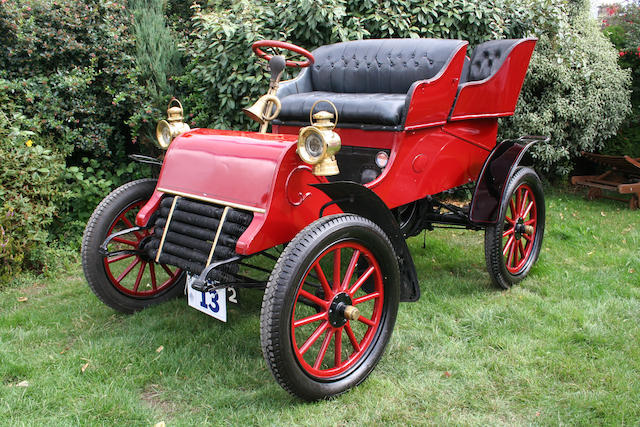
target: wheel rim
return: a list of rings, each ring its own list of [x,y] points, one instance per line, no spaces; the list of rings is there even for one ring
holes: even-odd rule
[[[503,257],[505,265],[509,273],[516,275],[523,271],[526,267],[531,258],[536,237],[537,231],[537,209],[535,196],[530,186],[526,184],[518,186],[509,201],[509,205],[505,214],[505,220],[502,237]]]
[[[176,283],[180,278],[182,270],[162,264],[158,264],[142,256],[134,254],[124,254],[103,258],[103,264],[108,278],[115,288],[127,295],[135,297],[153,297],[163,292]],[[141,242],[153,234],[148,230],[142,230],[114,238],[107,248],[109,252],[121,250],[136,250],[140,248]],[[135,216],[146,201],[138,201],[125,208],[111,224],[107,232],[107,236],[115,232],[129,228],[134,227]]]
[[[372,347],[374,339],[382,324],[384,293],[381,269],[373,254],[367,248],[356,242],[343,242],[334,244],[319,255],[308,269],[296,293],[291,321],[291,335],[294,352],[299,364],[309,375],[319,378],[331,378],[342,374],[354,367]],[[345,319],[347,307],[356,307],[360,313],[356,320]]]

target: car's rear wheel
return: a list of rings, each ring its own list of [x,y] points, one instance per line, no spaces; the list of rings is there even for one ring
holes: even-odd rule
[[[545,221],[545,205],[542,184],[537,174],[531,168],[520,167],[509,181],[500,209],[498,224],[487,227],[485,231],[485,255],[487,268],[493,283],[500,288],[507,289],[516,283],[524,279],[538,258],[544,233]]]
[[[339,394],[362,382],[376,366],[392,333],[399,301],[398,267],[393,248],[388,238],[380,228],[370,221],[356,215],[336,215],[318,220],[301,231],[281,255],[271,275],[263,301],[261,317],[261,339],[264,356],[275,378],[288,392],[307,400],[315,400]],[[362,286],[369,281],[372,286]]]
[[[99,248],[106,238],[113,233],[134,227],[135,217],[140,209],[152,195],[157,181],[149,178],[126,183],[112,192],[99,204],[88,221],[83,237],[82,248],[82,263],[86,279],[93,292],[108,306],[125,313],[131,313],[178,296],[184,289],[184,273],[175,267],[159,264],[145,255],[143,248],[151,235],[151,230],[133,231],[114,238],[106,248],[110,253],[121,252],[122,253],[106,257],[100,253]]]

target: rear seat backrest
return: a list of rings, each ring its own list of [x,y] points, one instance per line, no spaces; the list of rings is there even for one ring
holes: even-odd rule
[[[340,93],[389,93],[406,94],[410,87],[415,81],[429,79],[437,75],[450,57],[453,51],[459,47],[461,40],[425,39],[371,39],[339,43],[321,47],[313,51],[315,62],[310,71],[313,90]]]
[[[498,71],[514,46],[519,43],[522,39],[506,39],[502,40],[493,40],[482,43],[475,48],[471,57],[467,75],[463,75],[466,81],[481,81],[491,76]]]

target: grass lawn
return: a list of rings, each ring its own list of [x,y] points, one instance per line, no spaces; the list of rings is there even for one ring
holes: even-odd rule
[[[310,404],[291,397],[275,383],[262,357],[259,339],[259,316],[262,292],[239,291],[240,304],[231,308],[227,325],[188,307],[184,298],[129,316],[118,314],[99,302],[86,285],[77,256],[55,276],[24,277],[0,286],[0,424],[19,425],[101,424],[112,425],[152,425],[163,420],[169,425],[220,424],[258,425],[473,424],[640,424],[640,211],[631,212],[624,204],[610,201],[586,202],[581,196],[553,189],[547,197],[547,228],[540,260],[525,281],[506,293],[492,288],[484,266],[483,233],[442,229],[426,235],[426,249],[422,249],[422,235],[409,241],[421,281],[422,297],[417,303],[402,303],[393,338],[380,364],[365,383],[337,399]]]

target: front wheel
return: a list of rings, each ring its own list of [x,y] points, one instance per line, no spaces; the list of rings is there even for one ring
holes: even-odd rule
[[[381,357],[393,330],[399,302],[399,277],[398,265],[392,245],[383,231],[372,222],[359,216],[343,214],[322,218],[302,230],[282,253],[270,277],[263,300],[261,316],[261,341],[264,356],[276,380],[290,393],[306,400],[315,400],[339,394],[361,383],[372,371]]]
[[[112,192],[98,205],[89,220],[83,236],[82,247],[82,263],[85,276],[90,287],[97,297],[107,305],[120,312],[131,313],[178,296],[184,289],[184,275],[179,269],[162,264],[157,264],[145,254],[144,245],[151,239],[151,230],[133,231],[113,239],[107,248],[110,253],[119,253],[112,256],[102,256],[98,250],[107,237],[113,233],[134,227],[135,217],[140,209],[152,195],[156,184],[155,179],[142,179],[125,184]]]
[[[505,190],[497,224],[487,227],[485,231],[485,258],[488,271],[494,284],[501,288],[508,289],[514,284],[524,279],[539,256],[545,227],[545,205],[542,184],[537,174],[531,168],[520,167],[511,178]]]

